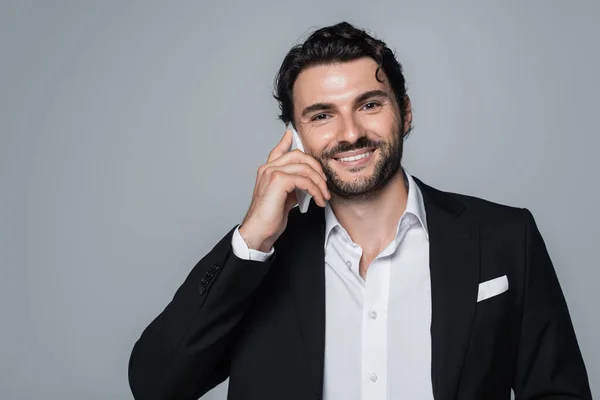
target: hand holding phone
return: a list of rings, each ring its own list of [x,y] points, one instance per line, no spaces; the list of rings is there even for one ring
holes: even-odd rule
[[[298,204],[301,212],[306,212],[312,196],[318,206],[325,207],[331,197],[326,182],[326,176],[320,163],[312,157],[304,153],[304,149],[298,134],[292,128],[288,128],[285,134],[277,145],[270,153],[266,163],[259,167],[251,203],[242,223],[239,227],[239,232],[250,249],[267,252],[284,231],[287,225],[289,211]],[[291,151],[296,149],[300,151]]]

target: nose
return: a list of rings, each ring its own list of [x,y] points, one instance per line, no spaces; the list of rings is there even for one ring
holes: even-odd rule
[[[365,135],[364,130],[358,121],[356,121],[354,117],[349,117],[343,119],[339,129],[338,136],[338,142],[344,142],[353,143],[357,141],[361,137]]]

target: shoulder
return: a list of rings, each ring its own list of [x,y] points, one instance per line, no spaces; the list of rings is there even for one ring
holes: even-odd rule
[[[479,197],[466,193],[458,193],[453,191],[441,190],[428,185],[415,178],[423,194],[427,206],[437,206],[461,218],[475,220],[483,227],[488,227],[496,230],[498,234],[503,230],[509,230],[514,234],[516,228],[522,232],[526,225],[533,221],[533,217],[528,209],[509,204],[505,204],[486,198]]]

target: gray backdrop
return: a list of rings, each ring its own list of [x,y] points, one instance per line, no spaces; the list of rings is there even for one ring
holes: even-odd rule
[[[272,94],[272,80],[287,50],[310,29],[346,20],[373,31],[395,49],[404,67],[414,108],[415,130],[406,145],[406,169],[431,185],[531,209],[539,224],[562,283],[595,393],[600,393],[600,335],[597,249],[600,225],[598,206],[599,139],[597,126],[600,60],[598,49],[600,5],[591,1],[465,2],[381,1],[226,1],[222,2],[46,1],[4,1],[0,6],[0,399],[131,399],[127,378],[127,363],[131,348],[145,326],[164,308],[195,263],[244,215],[250,200],[256,170],[283,133]],[[224,399],[226,384],[209,393],[208,399]]]

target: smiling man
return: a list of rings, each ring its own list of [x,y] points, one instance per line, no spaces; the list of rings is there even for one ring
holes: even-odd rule
[[[402,138],[407,130],[411,119],[409,97],[402,99],[403,114],[387,81],[380,82],[375,79],[378,66],[374,60],[369,57],[338,64],[315,66],[300,73],[294,86],[295,111],[300,117],[295,121],[296,128],[301,131],[312,156],[320,162],[326,175],[331,178],[329,189],[335,194],[344,199],[374,199],[380,190],[395,176],[399,168],[402,154]],[[407,122],[401,130],[401,119]],[[374,137],[362,134],[370,131]],[[322,98],[326,102],[319,102]]]
[[[296,129],[306,151],[290,150],[293,135],[289,128],[258,171],[252,200],[242,224],[233,228],[192,270],[167,307],[149,324],[135,345],[129,363],[129,381],[136,399],[196,399],[229,377],[229,399],[338,399],[349,400],[420,399],[509,399],[512,387],[518,399],[591,399],[586,372],[564,298],[542,237],[530,212],[469,196],[439,191],[410,175],[401,165],[403,144],[412,127],[412,112],[401,67],[386,44],[345,22],[318,30],[286,55],[275,82],[282,121]],[[307,191],[314,200],[306,215],[295,208],[297,189]]]

